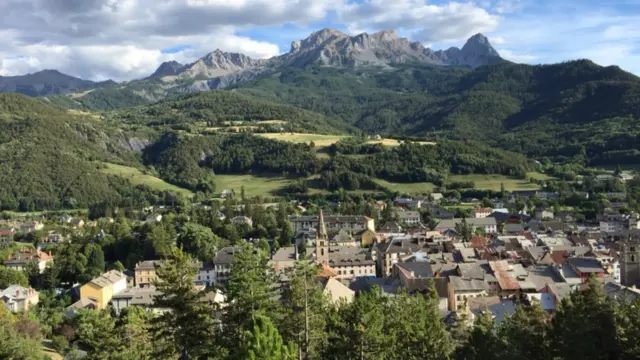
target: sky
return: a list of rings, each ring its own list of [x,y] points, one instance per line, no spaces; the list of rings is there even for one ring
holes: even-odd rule
[[[617,65],[640,76],[640,0],[484,0],[468,1],[422,0],[0,0],[0,76],[20,75],[47,69],[56,69],[64,73],[86,79],[124,81],[148,76],[164,61],[192,62],[216,49],[232,52],[240,52],[255,58],[267,58],[289,51],[292,41],[306,38],[310,33],[327,27],[338,29],[350,34],[395,29],[401,35],[437,50],[455,46],[461,47],[468,38],[477,33],[484,33],[502,57],[512,61],[531,64],[552,63],[586,57],[601,65]]]

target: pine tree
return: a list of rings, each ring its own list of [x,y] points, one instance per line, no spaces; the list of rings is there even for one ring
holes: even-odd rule
[[[552,344],[556,357],[568,360],[613,359],[619,357],[620,353],[619,343],[617,339],[617,328],[615,322],[615,305],[606,298],[602,285],[596,278],[590,278],[588,282],[589,286],[585,291],[572,293],[568,299],[564,299],[552,322]]]
[[[143,360],[152,358],[152,347],[149,345],[152,339],[151,328],[151,322],[152,314],[140,307],[132,306],[125,309],[119,320],[118,329],[119,336],[122,340],[122,348],[116,358],[119,360]]]
[[[288,274],[290,281],[283,294],[282,305],[286,312],[281,328],[283,335],[287,341],[296,343],[299,350],[299,359],[320,359],[322,350],[326,345],[327,341],[326,322],[325,316],[328,305],[327,300],[320,285],[316,279],[319,272],[319,267],[302,260],[297,262],[295,267]]]
[[[240,244],[241,249],[234,254],[234,262],[231,267],[229,281],[225,289],[225,293],[228,305],[225,309],[223,320],[224,331],[223,335],[225,343],[232,357],[236,357],[240,348],[239,343],[242,334],[251,328],[253,315],[258,312],[269,317],[278,325],[282,319],[280,305],[277,300],[278,290],[272,268],[268,265],[269,255],[250,244],[244,242]]]
[[[252,317],[252,328],[246,331],[242,339],[239,354],[241,359],[254,360],[295,360],[297,351],[294,345],[285,345],[277,329],[273,324],[270,318],[259,313],[255,313]]]
[[[222,354],[215,341],[215,335],[216,323],[213,317],[215,308],[211,305],[203,301],[203,292],[197,290],[193,283],[195,274],[198,270],[193,264],[192,258],[174,246],[165,253],[165,258],[161,265],[156,271],[158,279],[155,285],[160,293],[155,299],[154,305],[159,308],[171,309],[153,319],[152,324],[155,344],[154,357],[162,359],[213,359]]]
[[[111,360],[118,352],[118,348],[121,342],[117,332],[115,328],[117,324],[108,311],[104,310],[99,311],[81,309],[74,318],[75,330],[78,342],[89,349],[89,354],[88,359],[94,360]]]
[[[102,249],[99,245],[95,244],[89,244],[85,249],[85,255],[87,259],[86,272],[89,276],[89,278],[94,278],[102,274],[105,270],[105,264],[104,253]]]
[[[516,360],[533,360],[538,359],[542,360],[551,358],[547,321],[549,316],[542,309],[538,302],[531,305],[533,306],[526,307],[518,305],[514,314],[509,317],[502,323],[499,333],[502,342],[506,344],[503,355]]]
[[[501,345],[497,332],[497,327],[492,317],[491,313],[488,309],[476,317],[474,324],[465,343],[457,349],[455,358],[461,360],[481,360],[495,358],[502,352]]]

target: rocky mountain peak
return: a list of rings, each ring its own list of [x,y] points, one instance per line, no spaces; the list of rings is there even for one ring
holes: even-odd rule
[[[169,61],[167,62],[163,62],[158,68],[150,77],[156,77],[173,76],[178,74],[182,70],[184,66],[176,61]]]
[[[466,54],[473,54],[477,55],[488,56],[499,57],[498,53],[491,45],[487,37],[479,33],[469,38],[463,47],[462,52]]]

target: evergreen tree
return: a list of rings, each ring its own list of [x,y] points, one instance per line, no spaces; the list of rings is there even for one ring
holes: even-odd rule
[[[195,359],[212,359],[220,357],[222,353],[215,343],[215,333],[216,325],[213,315],[215,309],[209,303],[202,301],[204,294],[196,289],[193,282],[198,269],[194,267],[192,258],[174,246],[165,253],[165,259],[156,271],[158,279],[155,285],[160,293],[155,299],[154,305],[160,308],[170,309],[171,311],[164,312],[152,320],[152,328],[155,344],[154,357],[162,359],[178,359],[182,360]]]
[[[264,315],[269,317],[278,325],[281,321],[281,307],[277,300],[278,291],[272,268],[268,264],[269,259],[268,255],[256,247],[244,242],[240,244],[240,250],[234,253],[234,262],[231,267],[229,281],[225,289],[226,298],[228,305],[225,309],[223,320],[224,331],[223,333],[224,339],[231,356],[237,358],[240,347],[239,341],[243,333],[252,327],[252,316],[259,311]]]
[[[565,298],[552,321],[552,344],[556,357],[568,360],[595,360],[614,359],[620,357],[620,350],[617,338],[617,328],[615,322],[615,306],[613,302],[609,301],[604,293],[603,286],[598,280],[592,277],[588,280],[589,287],[586,291],[572,293],[569,298]]]
[[[102,249],[99,245],[95,244],[89,244],[85,249],[85,255],[87,259],[86,272],[89,278],[94,278],[100,275],[104,272],[105,268],[105,264],[104,253]]]
[[[515,313],[506,319],[500,327],[499,336],[504,344],[503,355],[516,360],[539,359],[548,359],[552,357],[549,348],[549,339],[547,322],[548,316],[537,302],[527,307],[518,305]]]
[[[288,274],[290,281],[284,292],[282,301],[285,312],[284,320],[281,329],[283,336],[287,341],[296,343],[299,350],[300,358],[305,359],[321,359],[322,350],[327,343],[326,320],[325,316],[328,306],[327,300],[317,279],[319,267],[302,260],[296,262],[295,266]]]
[[[141,307],[131,306],[125,309],[119,320],[118,329],[118,335],[122,342],[122,348],[116,358],[120,360],[143,360],[152,359],[152,347],[150,345],[152,339],[151,332],[151,322],[152,314]]]
[[[502,352],[501,345],[498,337],[497,328],[490,311],[486,310],[481,315],[477,316],[474,324],[465,343],[457,349],[455,358],[461,360],[481,360],[495,358]]]
[[[81,309],[74,318],[74,327],[78,342],[89,349],[89,359],[102,360],[109,360],[114,358],[115,354],[118,354],[121,341],[115,328],[117,324],[108,311],[104,310],[100,311]]]
[[[455,225],[455,229],[464,242],[470,242],[474,234],[473,229],[473,227],[467,222],[465,217],[463,217],[461,221]]]
[[[239,353],[242,354],[240,358],[250,360],[292,360],[296,359],[296,349],[294,345],[285,345],[277,329],[273,324],[270,318],[259,313],[255,313],[252,317],[252,328],[246,331],[243,337]]]
[[[29,282],[24,272],[8,268],[4,266],[0,266],[0,289],[4,289],[12,285],[28,286]]]
[[[375,288],[371,291],[360,293],[350,304],[339,307],[333,314],[329,313],[328,329],[329,339],[323,358],[332,360],[345,359],[374,360],[383,360],[390,356],[391,349],[390,342],[394,340],[386,336],[385,319],[385,300],[379,288]]]

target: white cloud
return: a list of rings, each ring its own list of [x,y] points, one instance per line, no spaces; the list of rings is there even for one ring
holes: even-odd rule
[[[518,63],[528,63],[532,62],[537,59],[537,56],[531,54],[527,54],[515,52],[509,49],[503,49],[496,49],[501,56],[501,57],[507,60]]]
[[[239,30],[259,27],[280,26],[286,23],[304,25],[323,20],[332,9],[341,4],[343,0],[2,0],[0,4],[0,10],[3,20],[0,25],[0,74],[17,74],[49,68],[54,68],[66,73],[84,78],[99,79],[106,77],[123,80],[150,74],[162,61],[174,59],[184,62],[190,62],[217,48],[227,51],[240,52],[253,57],[262,58],[274,56],[281,52],[276,44],[236,35]],[[162,54],[160,49],[188,45],[189,49],[173,54]],[[65,49],[61,53],[54,49]]]
[[[498,36],[496,37],[489,37],[489,40],[492,45],[502,45],[506,43],[506,39],[502,37]]]
[[[499,0],[495,7],[495,11],[500,14],[506,14],[516,12],[522,9],[523,5],[521,1],[519,0]]]
[[[375,28],[380,29],[397,29],[412,30],[415,39],[424,42],[448,42],[464,40],[477,33],[493,31],[497,27],[499,20],[498,16],[492,14],[472,3],[450,2],[444,5],[435,5],[429,4],[424,0],[366,0],[361,3],[352,2],[337,10],[337,17],[338,21],[351,29]]]

